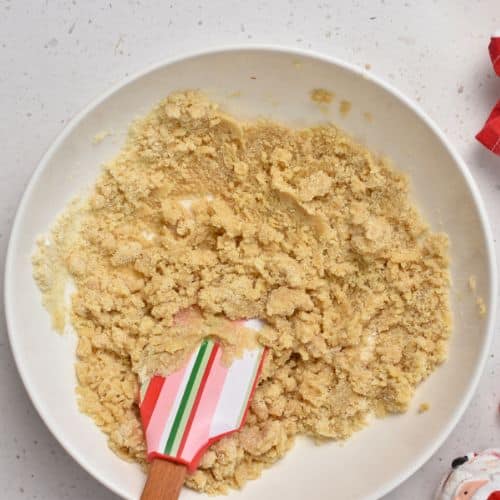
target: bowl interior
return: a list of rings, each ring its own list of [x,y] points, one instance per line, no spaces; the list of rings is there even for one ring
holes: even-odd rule
[[[62,134],[43,159],[23,199],[12,235],[6,272],[6,308],[12,346],[22,377],[35,404],[50,429],[74,457],[95,477],[126,498],[137,498],[145,478],[137,466],[120,460],[107,447],[105,438],[89,418],[79,413],[75,398],[74,351],[76,342],[73,335],[57,335],[52,331],[48,315],[41,305],[39,292],[32,278],[30,259],[37,236],[47,231],[56,216],[72,198],[93,184],[102,164],[120,149],[127,126],[131,120],[147,111],[160,99],[175,89],[201,88],[230,112],[242,118],[272,117],[295,127],[332,120],[372,148],[392,158],[396,166],[410,176],[413,198],[433,229],[447,232],[451,239],[453,332],[448,361],[420,386],[407,414],[376,421],[343,445],[332,443],[317,446],[303,438],[285,458],[239,492],[232,492],[228,498],[274,498],[275,490],[288,499],[313,498],[330,498],[334,483],[336,498],[376,498],[390,490],[422,464],[444,439],[459,417],[476,383],[486,350],[493,297],[493,265],[483,218],[468,177],[439,134],[407,103],[369,75],[340,63],[305,54],[281,50],[241,49],[208,53],[160,66],[115,89],[82,113]],[[335,99],[327,109],[311,102],[309,92],[318,87],[334,91]],[[483,298],[488,308],[488,315],[481,318],[467,282],[471,274],[477,279],[477,294]],[[91,139],[101,131],[111,131],[113,135],[94,145]],[[416,408],[422,401],[431,404],[431,410],[418,416]],[[339,112],[341,99],[353,104],[347,115]],[[195,493],[185,490],[184,500],[199,498]]]

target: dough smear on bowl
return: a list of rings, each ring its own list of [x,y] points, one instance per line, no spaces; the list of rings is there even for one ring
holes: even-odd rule
[[[296,130],[271,121],[241,122],[226,114],[197,91],[172,93],[144,118],[134,123],[121,153],[105,166],[89,197],[67,209],[46,239],[40,241],[34,259],[34,274],[57,327],[63,328],[65,283],[69,278],[75,286],[68,315],[78,336],[76,369],[79,406],[108,435],[110,448],[125,458],[145,464],[145,446],[137,407],[138,381],[155,372],[166,373],[180,362],[202,337],[215,334],[235,356],[241,348],[256,341],[270,349],[244,428],[209,448],[198,471],[187,478],[187,486],[212,494],[240,487],[285,454],[299,433],[318,439],[345,439],[364,426],[369,416],[405,412],[417,385],[445,360],[450,326],[447,236],[431,232],[410,200],[407,178],[331,124]],[[229,320],[260,318],[266,326],[253,335]]]

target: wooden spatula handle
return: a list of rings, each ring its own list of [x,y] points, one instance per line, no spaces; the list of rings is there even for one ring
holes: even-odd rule
[[[149,474],[140,500],[177,500],[184,481],[187,469],[184,465],[179,464],[160,459],[154,459],[151,465]]]

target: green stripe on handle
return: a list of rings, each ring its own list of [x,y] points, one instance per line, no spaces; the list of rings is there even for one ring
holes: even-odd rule
[[[190,375],[183,395],[170,433],[164,451],[165,455],[173,456],[176,454],[194,401],[214,344],[212,340],[204,340],[201,345]]]

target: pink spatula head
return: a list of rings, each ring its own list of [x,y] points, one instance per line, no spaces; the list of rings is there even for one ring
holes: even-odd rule
[[[217,440],[240,429],[244,423],[250,401],[254,392],[263,363],[265,352],[264,348],[257,348],[245,351],[242,357],[234,360],[229,366],[222,362],[222,348],[220,344],[210,339],[205,339],[191,356],[185,366],[166,377],[155,376],[141,386],[140,413],[146,438],[148,458],[153,465],[141,499],[162,499],[169,500],[177,498],[186,470],[192,472],[196,469],[204,451]],[[177,493],[169,490],[163,493],[159,491],[162,487],[157,483],[162,479],[169,482],[170,486],[178,483]],[[155,476],[155,484],[151,485],[153,476]],[[182,465],[172,467],[173,463]],[[161,466],[163,473],[158,472]]]

